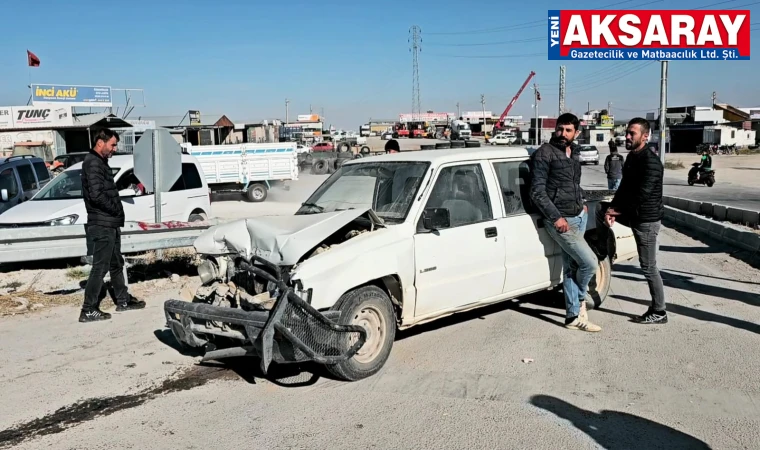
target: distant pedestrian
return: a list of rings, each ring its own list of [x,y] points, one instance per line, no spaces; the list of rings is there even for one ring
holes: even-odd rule
[[[618,190],[623,174],[623,168],[625,161],[624,156],[619,153],[616,146],[614,147],[606,158],[604,166],[604,169],[607,176],[608,185],[608,189],[613,190]]]
[[[624,165],[622,181],[619,188],[604,215],[604,222],[610,227],[617,220],[631,228],[634,234],[641,268],[648,284],[652,302],[646,313],[634,319],[635,322],[647,324],[667,324],[666,306],[663,283],[656,261],[659,233],[664,212],[663,199],[663,183],[664,169],[660,159],[651,148],[646,145],[650,132],[649,122],[643,118],[634,118],[629,122],[626,137],[626,149],[630,150]]]
[[[556,129],[549,143],[541,145],[531,156],[533,170],[530,197],[543,216],[543,224],[550,237],[558,244],[562,252],[563,272],[564,277],[563,286],[566,308],[565,328],[589,332],[600,332],[602,327],[589,322],[585,299],[587,294],[589,282],[595,274],[598,266],[598,258],[587,242],[584,236],[587,227],[588,209],[583,198],[583,190],[580,185],[581,175],[580,148],[571,144],[579,135],[580,120],[574,115],[566,112],[557,118]]]
[[[116,312],[145,308],[145,302],[138,301],[129,295],[123,272],[124,260],[121,251],[121,240],[120,229],[125,223],[124,209],[107,160],[115,153],[119,139],[118,134],[109,129],[100,129],[94,136],[92,149],[83,161],[81,177],[82,191],[87,214],[87,222],[85,229],[87,240],[91,243],[93,259],[91,269],[85,290],[84,301],[79,319],[80,322],[90,322],[110,319],[111,315],[100,310],[101,291],[105,274],[109,272],[117,305]]]
[[[397,140],[393,139],[390,139],[385,145],[385,152],[388,153],[395,153],[400,152],[400,146]]]
[[[617,151],[617,145],[613,136],[609,141],[608,144],[610,151],[610,153]]]

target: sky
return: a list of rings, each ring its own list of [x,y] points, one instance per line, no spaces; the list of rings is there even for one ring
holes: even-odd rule
[[[4,30],[0,53],[0,106],[26,105],[29,97],[28,82],[144,89],[145,107],[139,105],[129,116],[179,122],[188,109],[200,110],[205,124],[225,114],[234,122],[258,122],[264,119],[285,119],[285,99],[289,99],[290,120],[299,114],[324,113],[328,125],[354,130],[371,119],[392,119],[412,111],[412,55],[409,42],[411,25],[420,26],[422,43],[419,55],[420,102],[423,111],[449,112],[481,110],[481,95],[485,96],[485,109],[500,114],[532,70],[541,95],[538,114],[557,115],[559,65],[566,64],[566,107],[577,114],[611,105],[616,119],[627,119],[659,108],[660,63],[607,61],[548,61],[546,31],[547,9],[568,9],[568,3],[553,1],[516,2],[501,0],[470,2],[438,0],[364,2],[354,0],[265,2],[258,0],[235,0],[216,3],[201,0],[108,2],[84,0],[63,4],[54,0],[4,1]],[[760,86],[756,83],[759,58],[751,61],[674,61],[669,63],[668,105],[709,105],[714,90],[719,101],[743,107],[760,106]],[[573,9],[690,9],[711,5],[760,12],[760,0],[595,0],[574,2]],[[527,88],[509,114],[533,116],[533,92]],[[26,58],[27,48],[41,59],[41,67],[28,68]],[[123,92],[114,92],[116,105],[124,105]]]

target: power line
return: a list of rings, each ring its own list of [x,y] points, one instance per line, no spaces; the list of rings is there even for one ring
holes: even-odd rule
[[[527,38],[523,39],[512,40],[492,42],[480,43],[459,43],[455,44],[449,43],[429,43],[426,45],[436,46],[457,47],[480,46],[496,45],[516,43],[521,43],[542,41],[546,41],[548,38],[544,36],[544,37]]]
[[[658,61],[650,61],[637,68],[627,72],[618,77],[610,79],[604,82],[599,83],[586,88],[575,90],[568,93],[575,93],[584,92],[613,82],[621,79],[639,71]]]
[[[476,59],[488,59],[511,58],[527,57],[540,56],[545,56],[545,52],[540,52],[538,53],[515,54],[509,55],[452,55],[432,54],[428,53],[426,54],[432,56],[445,57],[455,58]]]

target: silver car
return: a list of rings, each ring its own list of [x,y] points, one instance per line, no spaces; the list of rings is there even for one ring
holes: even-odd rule
[[[580,149],[580,160],[582,164],[592,163],[598,166],[599,162],[599,152],[596,146],[590,145],[582,145]]]

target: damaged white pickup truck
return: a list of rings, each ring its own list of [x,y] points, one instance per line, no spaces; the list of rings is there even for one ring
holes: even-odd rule
[[[169,300],[165,302],[166,322],[180,343],[205,349],[205,360],[248,355],[259,357],[264,374],[272,361],[280,363],[315,361],[343,380],[357,380],[377,373],[389,357],[397,329],[402,329],[460,312],[562,285],[561,251],[548,235],[529,198],[530,168],[527,149],[451,149],[390,154],[350,161],[328,178],[293,215],[251,218],[214,226],[196,239],[195,248],[204,259],[198,270],[203,283],[192,302]],[[598,307],[609,291],[612,262],[637,256],[632,230],[617,223],[612,229],[589,220],[587,238],[599,257],[599,270],[591,283],[587,306]],[[587,202],[591,216],[608,191],[589,191],[600,198]]]

